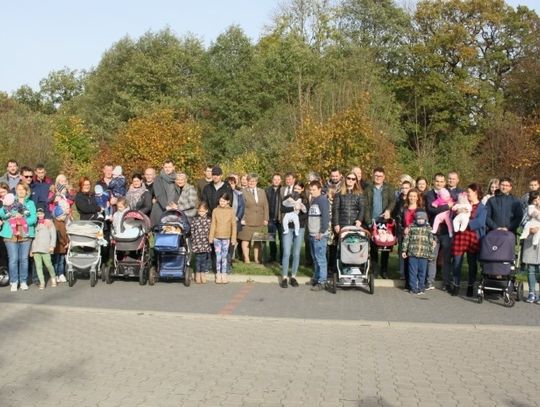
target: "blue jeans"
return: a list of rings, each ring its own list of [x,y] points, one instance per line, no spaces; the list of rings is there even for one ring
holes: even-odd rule
[[[425,283],[426,275],[428,267],[428,259],[411,256],[408,259],[409,281],[409,287],[412,292],[419,292],[425,290]]]
[[[326,255],[328,236],[322,236],[320,240],[315,239],[315,237],[310,235],[309,239],[310,243],[311,252],[313,259],[313,263],[314,271],[313,280],[320,284],[326,283],[327,277],[327,259]]]
[[[475,283],[478,269],[477,263],[478,259],[478,254],[467,253],[467,260],[469,268],[468,275],[468,285],[472,285]],[[463,261],[464,254],[458,256],[454,256],[453,260],[454,280],[454,285],[459,286],[461,282],[461,268]]]
[[[527,266],[528,276],[529,294],[534,294],[536,297],[536,286],[537,282],[540,277],[540,265],[536,265],[530,264],[528,265]]]
[[[20,242],[14,242],[6,240],[5,243],[8,254],[8,266],[10,279],[10,283],[26,283],[28,277],[29,259],[29,255],[31,244],[31,240],[28,240]]]
[[[211,269],[211,259],[210,252],[205,252],[203,253],[195,253],[195,272],[209,272]]]
[[[54,254],[53,257],[53,264],[55,271],[56,276],[58,277],[65,274],[65,254]]]
[[[282,262],[282,276],[287,278],[290,261],[290,257],[292,253],[292,265],[291,276],[295,277],[298,271],[300,261],[301,249],[302,244],[305,231],[304,232],[304,228],[300,228],[300,231],[298,237],[293,233],[289,233],[282,236],[282,247],[283,251]]]

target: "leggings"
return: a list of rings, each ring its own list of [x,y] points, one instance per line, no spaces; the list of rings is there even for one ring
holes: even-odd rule
[[[220,239],[214,238],[214,245],[216,257],[216,273],[228,273],[228,253],[230,245],[230,239]]]

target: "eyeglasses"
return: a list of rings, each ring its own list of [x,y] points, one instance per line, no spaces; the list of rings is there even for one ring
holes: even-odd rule
[[[357,180],[356,177],[346,177],[347,180],[356,181]]]
[[[34,176],[30,175],[23,175],[23,177],[29,179],[27,178],[31,178]]]

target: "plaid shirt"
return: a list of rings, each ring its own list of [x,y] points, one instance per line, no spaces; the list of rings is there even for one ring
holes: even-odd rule
[[[432,259],[434,254],[434,246],[435,240],[429,225],[423,226],[418,226],[415,224],[410,225],[409,233],[404,238],[402,251],[410,257],[414,257]]]

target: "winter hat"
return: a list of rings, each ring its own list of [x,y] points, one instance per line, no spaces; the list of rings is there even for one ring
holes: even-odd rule
[[[121,166],[115,166],[113,170],[112,175],[116,177],[121,176],[123,171]]]
[[[102,195],[104,192],[103,187],[100,185],[96,185],[94,189],[95,194],[98,195]]]
[[[419,224],[419,221],[422,220],[423,220],[422,226],[428,224],[428,218],[427,213],[423,210],[420,209],[415,212],[415,223]]]
[[[9,206],[13,205],[15,201],[15,197],[14,194],[10,193],[9,193],[5,195],[2,201],[4,206]]]

